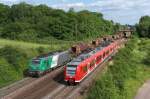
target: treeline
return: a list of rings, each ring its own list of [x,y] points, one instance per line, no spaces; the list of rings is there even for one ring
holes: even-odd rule
[[[149,37],[150,39],[150,16],[145,16],[141,17],[141,19],[139,20],[139,24],[136,25],[136,29],[138,34],[139,34],[140,37]]]
[[[118,30],[120,26],[120,24],[116,24],[112,22],[114,21],[109,21],[104,19],[102,14],[100,13],[94,12],[90,12],[86,10],[78,12],[75,12],[72,8],[68,11],[66,12],[62,10],[57,9],[53,9],[45,5],[42,5],[34,6],[23,2],[23,3],[18,4],[10,6],[4,5],[5,4],[0,4],[0,37],[3,38],[19,40],[32,41],[37,41],[40,39],[51,40],[55,39],[62,40],[81,40],[87,38],[91,38],[106,34],[110,34]]]

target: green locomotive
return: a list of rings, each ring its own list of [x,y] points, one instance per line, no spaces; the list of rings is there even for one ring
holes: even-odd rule
[[[63,51],[65,52],[54,52],[50,53],[40,56],[37,57],[32,59],[29,64],[29,75],[33,76],[37,76],[39,77],[44,74],[55,68],[59,66],[62,66],[71,60],[71,57],[68,51]]]

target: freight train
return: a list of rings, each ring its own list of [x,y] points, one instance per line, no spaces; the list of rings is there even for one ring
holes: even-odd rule
[[[102,54],[106,53],[105,57],[102,57],[102,60],[105,60],[106,56],[108,56],[108,51],[110,55],[111,54],[111,50],[108,48],[106,47],[113,47],[110,49],[114,50],[117,46],[115,42],[118,40],[120,40],[120,42],[118,44],[122,43],[120,39],[125,38],[129,38],[131,35],[132,31],[131,31],[125,30],[127,31],[120,31],[114,35],[110,35],[102,37],[92,41],[90,44],[84,43],[79,43],[75,45],[72,46],[68,51],[60,52],[51,52],[47,54],[42,55],[34,58],[29,62],[29,69],[28,74],[31,76],[36,76],[40,77],[40,76],[45,74],[50,71],[60,66],[62,66],[68,63],[67,65],[65,68],[65,80],[70,82],[69,78],[67,78],[69,74],[67,74],[69,69],[73,67],[71,67],[69,66],[74,66],[75,71],[75,75],[70,77],[74,77],[74,81],[77,82],[76,78],[77,79],[80,79],[75,76],[81,74],[76,74],[77,71],[78,73],[78,68],[83,67],[79,65],[83,63],[84,62],[89,62],[86,60],[92,60],[89,58],[94,56],[96,59],[92,64],[93,64],[96,66],[91,67],[87,66],[87,70],[89,71],[96,67],[101,61],[98,62],[97,60],[98,56],[95,56],[98,54],[96,53],[105,52]],[[89,74],[86,72],[82,74],[80,75],[84,76],[85,76],[86,73]],[[82,58],[82,61],[76,61],[81,58]],[[72,58],[74,58],[77,57],[77,59],[72,60]],[[87,56],[86,59],[82,56]],[[106,50],[107,48],[107,51],[106,52],[102,50]],[[74,72],[73,70],[72,74]],[[91,54],[92,52],[93,54]],[[69,63],[67,62],[71,62]],[[86,68],[85,66],[84,68]],[[88,52],[90,53],[87,53]],[[92,56],[89,56],[90,55]],[[74,63],[76,64],[73,64]]]

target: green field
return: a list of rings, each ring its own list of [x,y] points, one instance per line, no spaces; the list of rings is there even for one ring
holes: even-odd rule
[[[139,39],[135,38],[131,40],[130,40],[125,48],[121,49],[118,54],[114,57],[113,62],[113,64],[110,64],[103,74],[98,76],[95,82],[91,88],[90,87],[89,92],[86,98],[89,99],[133,99],[138,89],[146,80],[150,78],[150,65],[149,67],[150,61],[150,39]]]
[[[4,39],[0,39],[0,47],[8,46],[17,47],[25,49],[33,49],[41,47],[50,49],[51,50],[60,50],[65,48],[65,49],[71,46],[74,42],[73,42],[69,41],[71,42],[67,41],[54,41],[56,42],[52,41],[54,42],[50,41],[49,44],[43,44],[33,43],[20,41],[10,40]]]
[[[0,39],[0,46],[2,47],[8,45],[15,47],[19,47],[22,48],[20,47],[25,48],[32,48],[45,47],[49,47],[50,45],[43,44],[29,43],[21,41],[17,41],[4,39]]]

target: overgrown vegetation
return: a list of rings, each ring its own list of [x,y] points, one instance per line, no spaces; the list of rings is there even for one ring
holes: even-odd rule
[[[18,4],[10,6],[0,4],[0,37],[2,38],[6,38],[16,40],[20,40],[36,42],[46,42],[60,40],[81,40],[89,38],[93,38],[102,35],[110,34],[117,31],[121,25],[113,23],[113,21],[109,21],[104,19],[102,14],[101,13],[85,11],[75,12],[74,9],[70,9],[68,12],[62,11],[64,10],[53,9],[45,5],[42,5],[34,6],[23,2],[23,3]]]
[[[20,49],[11,47],[10,46],[6,46],[6,47],[0,49],[0,87],[1,87],[8,84],[20,79],[23,77],[23,72],[28,65],[27,65],[29,57],[34,56],[32,55],[36,55],[32,52],[31,51],[30,55],[24,52]]]
[[[149,37],[150,39],[150,16],[145,16],[141,17],[141,18],[139,22],[140,23],[136,25],[136,29],[138,34],[139,34],[140,37]]]
[[[97,78],[97,79],[90,90],[89,89],[89,93],[87,99],[133,99],[138,89],[145,80],[150,77],[149,57],[148,52],[149,54],[150,45],[149,47],[150,41],[149,39],[141,39],[139,40],[135,38],[131,40],[130,40],[126,47],[120,50],[120,52],[114,57],[113,62],[114,64],[109,66],[107,69],[107,70],[102,76]]]

